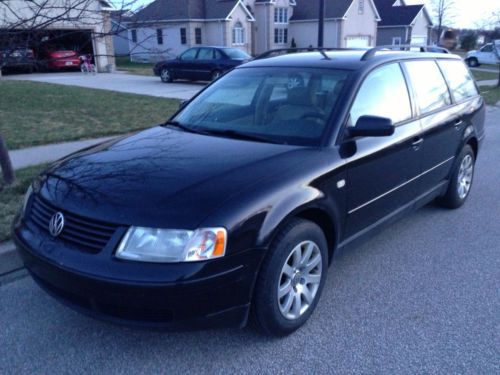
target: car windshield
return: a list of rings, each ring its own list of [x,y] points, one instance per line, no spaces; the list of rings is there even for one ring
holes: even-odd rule
[[[223,50],[228,57],[232,59],[249,59],[252,57],[240,49],[234,48],[228,48]]]
[[[171,122],[183,127],[201,132],[259,140],[285,144],[318,146],[325,132],[328,121],[349,73],[348,71],[328,69],[280,68],[260,67],[256,68],[242,68],[234,70],[223,77],[210,86],[184,108]]]

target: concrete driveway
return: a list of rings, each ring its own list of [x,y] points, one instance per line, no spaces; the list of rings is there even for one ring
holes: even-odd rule
[[[28,276],[6,283],[0,279],[0,374],[60,373],[69,372],[80,374],[188,374],[246,373],[251,374],[302,374],[498,374],[500,367],[500,297],[499,292],[500,270],[500,197],[498,164],[500,148],[500,108],[490,108],[487,115],[487,136],[479,156],[473,189],[467,203],[459,210],[448,210],[430,205],[405,218],[359,247],[338,255],[334,260],[317,311],[302,329],[285,339],[273,340],[262,337],[249,328],[176,333],[139,331],[112,325],[90,319],[61,305],[39,289]]]
[[[159,77],[134,75],[123,73],[101,73],[94,75],[85,75],[79,72],[63,72],[61,73],[47,73],[25,74],[4,76],[3,79],[10,80],[20,80],[49,83],[107,90],[169,98],[184,100],[190,98],[201,90],[206,84],[199,82],[173,83],[163,84]]]

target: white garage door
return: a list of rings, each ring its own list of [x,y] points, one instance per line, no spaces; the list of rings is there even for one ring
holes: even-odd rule
[[[425,36],[412,36],[411,40],[411,44],[418,45],[427,45],[427,37]]]
[[[370,36],[348,36],[346,39],[346,47],[348,48],[352,48],[369,47],[370,45]]]

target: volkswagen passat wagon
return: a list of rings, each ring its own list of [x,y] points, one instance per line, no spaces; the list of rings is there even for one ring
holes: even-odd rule
[[[35,281],[50,294],[70,306],[95,317],[142,326],[177,327],[244,326],[251,317],[266,334],[281,336],[291,333],[305,323],[317,306],[334,253],[416,208],[434,200],[452,209],[462,205],[470,193],[476,159],[484,133],[485,105],[467,68],[458,56],[443,53],[374,51],[315,51],[258,59],[235,69],[200,92],[164,124],[82,150],[53,164],[35,180],[27,192],[22,211],[13,226],[13,236],[26,266]]]

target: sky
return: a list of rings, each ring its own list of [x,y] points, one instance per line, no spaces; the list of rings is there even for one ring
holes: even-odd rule
[[[500,11],[500,0],[453,0],[456,6],[456,15],[453,24],[448,26],[459,28],[476,28],[476,23],[486,19],[491,16],[494,11]],[[429,0],[425,1],[429,12],[433,17],[433,9],[432,5],[433,1]],[[416,4],[421,4],[424,0],[406,0],[407,5]]]

